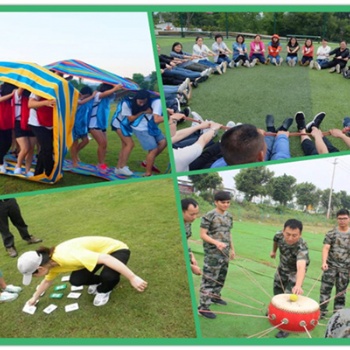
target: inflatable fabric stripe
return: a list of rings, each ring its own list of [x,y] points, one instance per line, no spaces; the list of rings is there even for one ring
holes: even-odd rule
[[[33,63],[21,62],[6,62],[0,61],[0,79],[1,81],[10,83],[28,90],[33,93],[43,98],[56,100],[56,105],[54,108],[53,119],[54,159],[54,169],[48,178],[44,173],[27,179],[35,181],[53,184],[62,178],[63,161],[65,156],[73,141],[72,136],[72,132],[79,94],[79,92],[71,84],[61,77],[38,65]]]
[[[117,75],[96,67],[79,60],[71,59],[67,60],[60,61],[46,65],[45,68],[54,70],[58,72],[75,76],[88,79],[100,81],[105,83],[117,85],[118,84],[122,84],[125,89],[132,90],[139,90],[139,86],[135,83],[129,80],[123,78]]]

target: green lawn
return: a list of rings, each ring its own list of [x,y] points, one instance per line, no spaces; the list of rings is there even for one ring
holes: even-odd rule
[[[228,303],[227,307],[215,305],[210,308],[214,311],[231,313],[242,315],[219,314],[214,321],[200,316],[200,321],[202,336],[206,338],[247,338],[272,327],[265,315],[268,306],[273,295],[272,287],[275,270],[279,259],[274,260],[269,257],[272,247],[274,234],[283,228],[284,221],[278,219],[274,224],[262,222],[243,220],[238,220],[235,210],[230,209],[235,221],[232,232],[233,240],[237,256],[230,264],[225,286],[222,291],[222,296]],[[318,302],[319,298],[320,284],[322,242],[326,231],[331,228],[331,223],[321,228],[314,229],[306,223],[302,237],[307,241],[310,255],[310,265],[303,286],[305,297],[311,291],[309,297]],[[200,219],[196,219],[192,227],[193,237],[188,241],[201,267],[203,264],[203,255],[202,242],[199,236],[199,229]],[[312,338],[324,338],[326,319],[322,321],[311,333]],[[286,344],[294,339],[308,339],[307,333],[294,333],[289,336]],[[193,275],[194,284],[198,301],[201,277]],[[262,338],[274,338],[277,331],[275,330]],[[259,340],[251,339],[254,344],[259,344]],[[329,308],[331,311],[333,302],[331,300]],[[305,340],[304,345],[309,344]],[[350,305],[349,300],[346,306]]]
[[[65,172],[62,179],[60,181],[53,185],[38,183],[4,175],[0,176],[0,194],[8,194],[41,190],[86,184],[105,182],[105,180],[95,177],[86,176]],[[115,167],[117,163],[119,153],[121,145],[120,140],[116,133],[109,127],[107,130],[108,146],[106,158],[106,163],[111,167]],[[135,146],[130,156],[128,164],[132,171],[140,172],[144,172],[144,168],[139,164],[145,159],[147,152],[143,150],[136,137],[134,135],[134,140]],[[92,139],[89,143],[80,153],[80,158],[82,162],[90,164],[97,164],[97,145],[96,141]],[[163,174],[168,169],[169,161],[168,149],[166,149],[156,158],[156,164]],[[111,118],[116,108],[116,105],[112,103],[111,110]],[[165,136],[164,124],[162,123],[160,127]],[[67,159],[70,159],[70,155],[68,151]]]
[[[192,110],[197,112],[205,119],[217,121],[225,125],[230,119],[235,122],[250,123],[266,130],[265,118],[268,113],[274,115],[276,127],[280,126],[283,120],[288,117],[294,117],[296,112],[304,111],[307,122],[312,120],[314,115],[322,111],[327,114],[321,126],[322,131],[326,131],[332,128],[342,128],[342,119],[349,113],[347,104],[348,96],[349,81],[336,73],[331,74],[326,70],[319,71],[305,67],[289,67],[284,62],[281,67],[258,65],[253,68],[241,67],[227,70],[226,75],[213,75],[205,82],[199,85],[198,89],[193,89],[193,97],[189,104]],[[177,41],[182,42],[184,51],[192,52],[192,47],[195,42],[195,38],[163,37],[157,37],[156,41],[161,45],[161,53],[169,54],[172,44]],[[303,156],[299,137],[290,137],[291,157]],[[332,143],[341,150],[348,149],[343,142],[330,136]],[[214,39],[205,38],[204,42],[210,49]],[[224,39],[230,50],[234,38]],[[283,49],[282,56],[285,61],[286,51],[286,43],[282,42]],[[289,131],[297,131],[295,121]],[[336,47],[336,44],[331,44],[331,47]]]
[[[50,288],[39,301],[35,315],[25,314],[22,309],[26,301],[30,298],[41,279],[34,279],[31,285],[25,288],[15,302],[1,304],[1,317],[0,338],[12,338],[12,343],[16,342],[15,338],[113,338],[108,341],[117,344],[119,338],[192,338],[196,336],[183,249],[180,237],[179,221],[177,216],[173,183],[171,179],[157,180],[149,180],[131,184],[121,184],[57,193],[43,194],[18,198],[22,213],[29,227],[30,233],[44,240],[43,245],[50,247],[71,238],[87,235],[104,235],[126,242],[130,248],[131,254],[128,266],[137,274],[148,282],[148,289],[143,293],[138,293],[123,276],[120,285],[112,292],[110,300],[105,307],[96,307],[92,305],[93,297],[86,292],[86,286],[79,300],[69,299],[65,296],[70,292],[69,282],[64,298],[60,300],[48,298],[54,287]],[[16,267],[17,259],[10,258],[3,247],[0,251],[1,261],[0,267],[8,284],[21,285],[22,278]],[[38,246],[29,246],[21,240],[15,228],[11,225],[11,231],[15,234],[17,251],[21,254]],[[64,306],[78,301],[79,310],[69,313],[64,312]],[[58,305],[58,309],[48,316],[42,310],[52,303]],[[52,344],[50,339],[40,341],[40,343]],[[93,344],[83,339],[79,342],[86,345]],[[53,287],[62,283],[59,276]],[[102,344],[104,339],[100,339],[98,345]],[[2,343],[9,341],[2,339]]]

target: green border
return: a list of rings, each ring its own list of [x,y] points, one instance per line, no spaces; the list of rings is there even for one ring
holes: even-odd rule
[[[147,12],[155,57],[157,55],[152,13],[153,11],[184,12],[194,11],[201,12],[211,11],[222,12],[237,12],[254,11],[277,12],[285,11],[302,12],[350,12],[350,5],[239,5],[157,5],[152,5],[0,5],[0,12],[132,12]],[[345,339],[326,339],[322,338],[306,339],[287,339],[282,341],[277,339],[216,338],[201,338],[199,319],[196,312],[196,305],[193,305],[194,317],[197,333],[197,338],[150,338],[146,339],[130,338],[121,339],[117,338],[0,338],[0,345],[100,345],[221,345],[246,345],[250,346],[261,345],[324,345],[328,346],[335,345],[349,345],[349,341]],[[151,181],[172,178],[177,202],[177,208],[182,234],[182,245],[187,248],[187,244],[181,210],[180,195],[177,184],[177,177],[208,172],[215,172],[259,166],[267,166],[266,162],[239,166],[196,171],[176,174],[173,166],[171,174],[158,175],[147,179],[134,179],[112,182],[64,187],[56,189],[52,188],[17,194],[0,196],[0,198],[31,196],[41,194],[75,190],[104,186],[111,186],[132,183],[142,181]],[[336,157],[331,154],[322,156],[295,158],[283,161],[271,161],[267,165],[280,164],[287,162],[296,162],[301,161],[331,157]],[[194,295],[195,291],[193,286],[191,269],[186,248],[184,251],[192,301],[195,300]],[[155,59],[160,90],[162,86],[158,60]],[[169,141],[170,136],[169,127],[166,124],[166,133]],[[172,166],[174,165],[173,153],[169,154]],[[339,152],[336,156],[350,155],[346,152]],[[165,104],[163,92],[161,92],[163,109]],[[168,144],[168,152],[172,148]]]

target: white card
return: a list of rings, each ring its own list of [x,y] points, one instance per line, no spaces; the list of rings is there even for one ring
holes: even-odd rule
[[[47,314],[49,314],[54,311],[57,307],[57,305],[51,304],[42,311],[45,312]]]
[[[65,306],[65,311],[67,312],[74,311],[79,309],[78,303],[75,303],[71,304]]]
[[[71,286],[71,291],[76,291],[83,290],[84,286]]]
[[[70,277],[69,275],[67,276],[63,276],[61,279],[62,282],[69,281]]]
[[[35,307],[37,306],[32,305],[34,306],[31,306],[26,303],[22,310],[23,312],[33,315],[35,312],[37,308]]]
[[[78,299],[81,295],[81,293],[70,292],[67,296],[67,298],[69,298]]]

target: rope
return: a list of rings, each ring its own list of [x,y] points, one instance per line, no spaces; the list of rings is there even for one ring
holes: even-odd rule
[[[323,271],[321,271],[321,272],[317,279],[314,283],[310,290],[306,296],[307,297],[308,297],[310,293],[311,293],[314,288],[316,284],[320,279],[323,273]]]
[[[305,330],[305,331],[309,337],[310,338],[312,338],[309,332],[306,327],[307,326],[303,326],[303,327]]]
[[[264,316],[253,315],[245,314],[241,314],[228,312],[216,311],[198,309],[199,312],[208,312],[216,314],[230,315],[237,316],[248,317],[259,318],[263,318],[265,319],[269,317]]]
[[[256,336],[259,338],[271,332],[285,323],[281,322],[279,325],[266,329],[268,330],[261,331],[255,334],[248,337],[246,338],[252,338]]]
[[[334,296],[323,302],[319,304],[320,306],[326,303],[327,303],[333,299],[334,299],[339,296],[345,293],[346,293],[346,290],[347,292],[350,288],[348,288],[343,291],[338,293]]]

